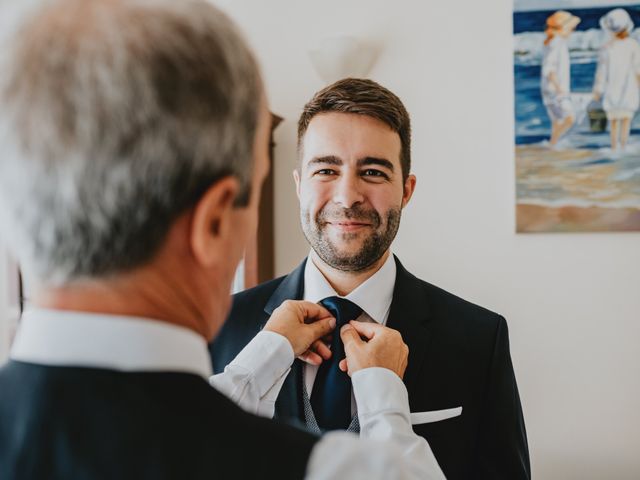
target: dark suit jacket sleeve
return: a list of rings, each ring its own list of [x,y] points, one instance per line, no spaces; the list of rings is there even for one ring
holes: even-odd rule
[[[484,406],[483,423],[480,429],[478,444],[476,467],[473,478],[498,480],[503,479],[515,480],[531,478],[527,439],[522,409],[510,354],[507,323],[501,316],[496,331],[493,356],[489,373]]]

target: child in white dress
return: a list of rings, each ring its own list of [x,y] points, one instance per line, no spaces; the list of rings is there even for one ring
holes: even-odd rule
[[[555,146],[562,135],[570,129],[576,119],[570,96],[570,58],[567,40],[578,24],[581,19],[565,11],[557,11],[547,18],[545,31],[547,38],[545,39],[541,72],[541,91],[543,102],[551,119],[552,131],[549,142],[551,146]]]
[[[634,27],[632,20],[626,10],[619,8],[609,12],[599,20],[602,28],[611,35],[611,39],[600,50],[594,86],[594,98],[599,101],[602,97],[603,108],[610,123],[611,148],[615,150],[619,147],[624,148],[628,142],[631,120],[640,106],[640,45],[630,35]]]

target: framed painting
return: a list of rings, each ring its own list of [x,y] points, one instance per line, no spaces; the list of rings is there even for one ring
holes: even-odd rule
[[[514,53],[516,197],[516,223],[518,232],[640,231],[640,70],[640,30],[634,27],[640,23],[640,3],[592,0],[515,0],[513,18]]]

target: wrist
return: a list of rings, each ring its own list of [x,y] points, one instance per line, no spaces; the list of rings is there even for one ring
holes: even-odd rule
[[[352,377],[352,382],[354,393],[358,407],[358,414],[363,418],[371,416],[383,411],[395,411],[400,412],[408,418],[409,414],[408,394],[402,381],[396,373],[389,369],[382,367],[370,367],[357,371]]]
[[[281,349],[290,350],[293,359],[297,354],[293,344],[286,334],[278,329],[266,325],[260,333],[264,332],[267,335],[273,336],[273,338],[278,338],[277,341]]]

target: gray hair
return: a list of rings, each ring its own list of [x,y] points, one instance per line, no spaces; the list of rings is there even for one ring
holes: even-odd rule
[[[230,175],[239,179],[243,192],[235,206],[248,204],[253,167],[253,145],[263,87],[255,59],[230,20],[212,5],[196,0],[101,1],[61,0],[38,9],[3,47],[0,94],[0,226],[14,252],[27,271],[46,284],[59,285],[78,279],[100,277],[133,269],[150,261],[159,249],[175,219],[195,203],[215,181]]]

